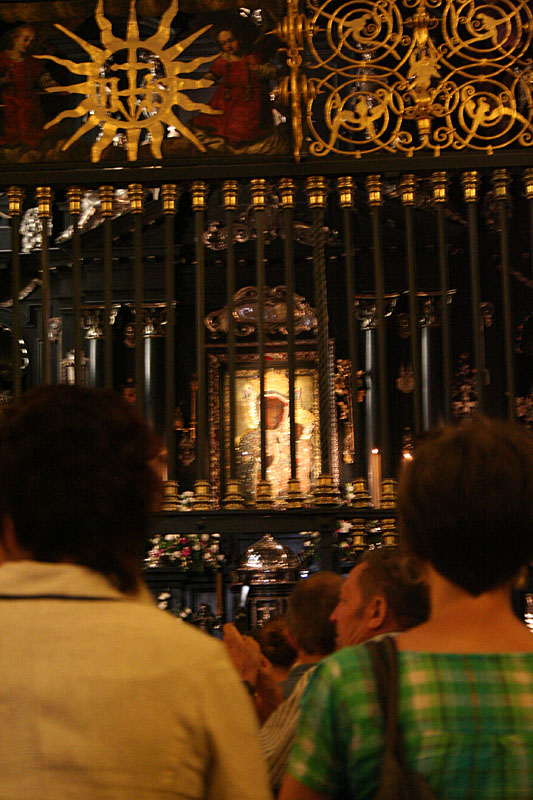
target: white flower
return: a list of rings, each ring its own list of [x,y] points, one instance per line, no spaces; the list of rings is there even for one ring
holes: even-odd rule
[[[197,550],[201,550],[201,546],[199,544],[195,544],[192,546],[192,550],[199,551]]]
[[[164,537],[166,541],[173,541],[177,540],[178,536],[175,534],[168,534]]]
[[[165,601],[158,603],[158,608],[165,610],[167,609],[167,602]]]
[[[170,593],[166,592],[162,592],[162,593],[158,595],[157,599],[160,600],[165,600],[170,598],[171,597]]]
[[[208,542],[210,537],[209,534],[201,534],[200,537],[201,541],[204,542]]]
[[[212,538],[216,540],[220,538],[220,534],[218,533],[213,533],[212,536]]]
[[[219,548],[218,544],[214,544],[210,546],[210,549],[211,553],[215,554],[218,552]]]
[[[217,556],[217,560],[219,561],[223,561],[225,557],[224,554],[220,554]]]

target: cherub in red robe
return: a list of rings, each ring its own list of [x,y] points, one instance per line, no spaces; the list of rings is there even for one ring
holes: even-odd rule
[[[14,147],[21,144],[37,149],[41,140],[50,133],[43,130],[46,121],[43,113],[40,96],[40,90],[55,83],[41,61],[33,57],[30,52],[35,36],[35,30],[30,25],[22,25],[11,31],[11,48],[0,52],[0,90],[3,107],[3,118],[0,133],[0,145]]]
[[[200,114],[193,119],[194,125],[213,135],[223,137],[230,145],[235,146],[255,141],[267,136],[271,132],[273,123],[268,101],[268,90],[265,79],[273,69],[272,65],[262,63],[260,56],[255,53],[245,54],[237,33],[229,29],[223,29],[218,32],[217,40],[222,53],[214,62],[205,77],[212,79],[217,83],[217,87],[209,102],[210,107],[222,112],[218,115]]]

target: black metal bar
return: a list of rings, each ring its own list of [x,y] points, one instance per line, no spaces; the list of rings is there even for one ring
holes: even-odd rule
[[[205,211],[207,207],[207,198],[208,188],[206,183],[199,181],[191,186],[193,209],[195,220],[195,249],[196,271],[196,366],[198,385],[198,410],[197,433],[197,481],[207,481],[208,471],[207,412],[206,356],[205,349],[205,246],[204,242],[205,224]]]
[[[234,230],[234,220],[238,190],[236,181],[228,181],[223,186],[227,235],[226,260],[226,300],[228,312],[227,321],[228,369],[229,417],[229,464],[230,478],[235,478],[237,473],[237,456],[235,444],[236,440],[236,340],[234,310],[234,297],[236,289],[236,276]]]
[[[525,194],[528,203],[529,219],[529,245],[530,249],[529,258],[529,262],[530,268],[529,275],[533,280],[533,168],[524,170],[523,177],[523,182]]]
[[[481,304],[480,272],[479,263],[479,243],[477,205],[478,199],[479,176],[475,171],[463,173],[463,184],[468,214],[469,246],[471,282],[471,299],[474,360],[476,371],[476,386],[478,398],[478,410],[482,413],[485,409],[485,367],[483,354]]]
[[[81,246],[79,226],[82,192],[78,187],[71,187],[67,193],[73,230],[72,239],[73,261],[72,265],[73,277],[73,305],[74,339],[74,373],[76,385],[81,382],[82,370],[82,363],[83,341],[81,319],[82,289],[81,264]]]
[[[353,228],[354,224],[353,199],[355,184],[352,177],[339,178],[338,184],[340,205],[342,209],[345,258],[346,284],[346,302],[347,326],[351,372],[352,416],[354,452],[354,477],[359,478],[363,476],[364,465],[363,452],[363,431],[361,410],[358,401],[358,375],[360,367],[359,348],[359,327],[356,320],[355,307],[356,290]]]
[[[265,481],[267,472],[266,431],[265,371],[266,365],[266,341],[264,321],[264,311],[265,289],[266,282],[265,273],[264,211],[264,207],[255,206],[256,247],[256,269],[258,294],[257,313],[257,329],[260,387],[260,439],[261,481]]]
[[[296,416],[295,393],[296,366],[295,351],[294,301],[295,283],[295,273],[293,229],[294,221],[294,200],[295,184],[292,179],[284,179],[279,184],[282,206],[282,220],[284,255],[284,273],[286,289],[287,327],[287,348],[289,391],[289,421],[290,443],[290,473],[293,480],[297,478],[296,442]]]
[[[504,344],[506,387],[507,413],[509,421],[514,422],[516,418],[516,410],[513,341],[510,278],[509,249],[507,219],[507,201],[510,197],[509,193],[510,175],[507,170],[496,170],[493,174],[493,182],[498,208],[500,235],[501,276],[502,288],[502,295],[504,330]]]
[[[144,274],[143,251],[143,221],[142,217],[143,205],[143,188],[141,184],[131,184],[128,189],[133,217],[134,228],[133,232],[134,238],[134,298],[135,320],[135,367],[136,405],[140,412],[144,412],[144,326]]]
[[[432,179],[433,185],[433,196],[436,204],[437,218],[438,252],[441,299],[441,313],[442,325],[441,330],[442,352],[442,368],[444,419],[448,424],[451,420],[452,351],[451,344],[449,306],[448,302],[449,282],[449,274],[445,222],[445,203],[447,199],[447,174],[443,172],[433,173]]]
[[[330,441],[331,436],[330,405],[331,396],[330,389],[329,336],[325,258],[324,225],[324,212],[326,193],[325,188],[326,182],[322,179],[314,179],[318,181],[323,181],[324,186],[313,186],[311,191],[318,191],[315,202],[311,199],[313,234],[313,273],[314,293],[318,330],[317,335],[318,355],[319,401],[321,470],[323,475],[331,475],[331,464]]]
[[[100,193],[101,206],[104,219],[104,244],[103,263],[104,295],[104,386],[110,390],[113,386],[113,338],[112,315],[113,287],[112,256],[112,221],[114,190],[113,186],[100,186]]]
[[[406,231],[407,261],[409,304],[410,349],[414,383],[412,395],[413,403],[413,428],[416,437],[420,435],[422,428],[421,378],[420,341],[418,319],[418,307],[416,272],[416,263],[412,206],[404,205],[404,215]]]
[[[372,229],[374,277],[376,300],[378,348],[379,386],[380,409],[379,407],[381,466],[383,478],[390,478],[392,471],[390,451],[390,443],[388,389],[387,351],[385,320],[385,293],[383,255],[381,235],[381,206],[382,200],[380,176],[373,175],[367,178],[367,185],[370,206]]]
[[[11,236],[12,262],[12,286],[13,308],[13,345],[12,358],[13,380],[13,391],[14,397],[20,396],[22,389],[22,371],[20,343],[21,337],[21,322],[20,301],[21,279],[20,244],[20,225],[22,210],[23,193],[21,188],[12,186],[7,191],[9,202],[9,209],[12,221]]]
[[[163,203],[165,250],[165,311],[166,317],[165,340],[165,419],[164,426],[167,451],[167,480],[175,480],[176,472],[176,439],[174,427],[175,401],[175,262],[174,229],[177,195],[177,187],[173,184],[164,184],[161,188],[161,194]]]
[[[42,301],[41,314],[41,382],[47,384],[51,382],[51,366],[50,349],[49,328],[51,295],[50,288],[49,244],[48,221],[51,217],[52,213],[51,207],[52,195],[50,187],[37,187],[36,195],[41,223],[41,268],[42,278],[41,297]]]

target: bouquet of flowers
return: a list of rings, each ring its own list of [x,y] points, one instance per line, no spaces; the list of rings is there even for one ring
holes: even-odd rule
[[[151,547],[145,559],[146,567],[172,566],[181,571],[188,572],[202,572],[208,570],[219,571],[225,556],[220,553],[220,534],[216,533],[210,534],[158,534],[150,539]]]

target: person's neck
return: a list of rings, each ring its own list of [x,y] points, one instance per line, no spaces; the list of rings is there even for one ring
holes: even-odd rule
[[[425,576],[430,587],[431,609],[430,619],[425,623],[400,635],[397,639],[400,649],[425,649],[435,652],[508,652],[533,649],[533,638],[527,628],[515,615],[512,609],[510,597],[512,581],[474,597],[428,566]]]
[[[307,653],[303,651],[298,651],[297,659],[294,663],[292,667],[305,664],[312,664],[316,663],[326,657],[326,654],[319,654],[315,653],[313,654]]]
[[[11,60],[16,61],[24,61],[26,57],[27,53],[22,53],[17,50],[9,50],[8,53]]]

